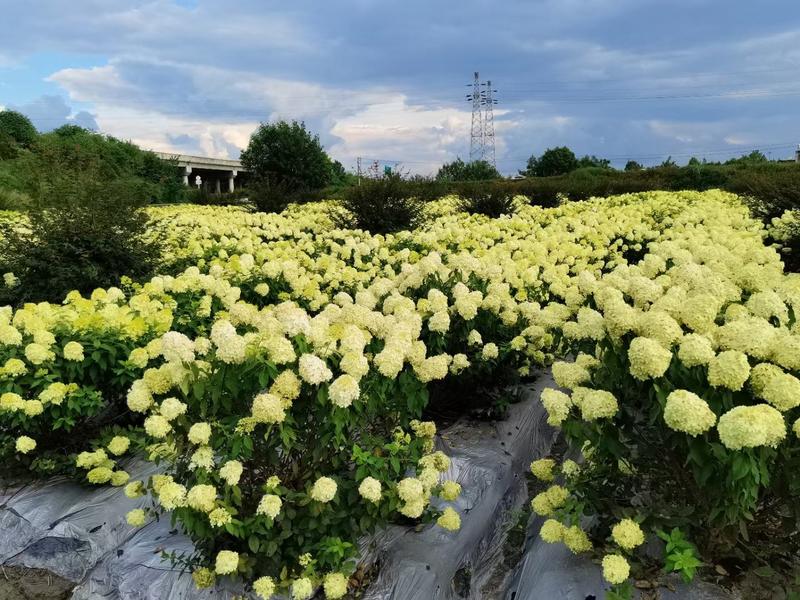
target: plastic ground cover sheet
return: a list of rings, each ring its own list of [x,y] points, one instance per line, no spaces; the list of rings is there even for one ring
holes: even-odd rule
[[[387,528],[376,541],[379,550],[369,550],[368,555],[381,561],[378,576],[364,596],[365,600],[478,600],[502,597],[503,577],[498,575],[503,557],[507,531],[513,523],[514,513],[527,499],[526,471],[531,460],[548,454],[556,437],[556,431],[546,424],[546,413],[538,400],[541,390],[554,384],[548,372],[525,389],[522,401],[511,406],[506,419],[494,423],[460,421],[442,433],[437,445],[451,457],[451,468],[443,477],[460,482],[463,491],[454,506],[461,515],[461,529],[453,533],[437,527],[430,527],[418,533],[396,527]]]
[[[378,563],[378,574],[363,596],[369,600],[398,599],[417,600],[500,598],[500,589],[484,591],[503,555],[503,546],[511,512],[527,499],[524,474],[531,459],[548,453],[557,432],[545,424],[546,416],[538,400],[539,392],[553,381],[544,375],[525,390],[522,401],[511,406],[507,419],[494,423],[461,421],[442,431],[436,444],[451,456],[451,467],[444,477],[458,481],[464,490],[455,507],[462,514],[462,528],[454,533],[429,524],[421,531],[394,525],[361,542],[365,563]],[[190,575],[160,559],[162,551],[191,553],[191,541],[171,527],[166,517],[135,530],[126,524],[125,515],[131,509],[145,506],[147,499],[129,500],[120,488],[86,488],[65,480],[54,480],[0,493],[0,564],[46,569],[77,584],[72,596],[76,600],[114,599],[127,600],[226,600],[243,593],[236,583],[225,582],[209,590],[196,591]],[[147,478],[153,471],[153,466],[143,463],[127,466],[133,480]]]
[[[72,596],[75,600],[124,599],[148,600],[179,599],[231,599],[237,590],[220,587],[212,592],[195,590],[190,574],[182,572],[161,559],[161,551],[192,552],[191,540],[171,528],[168,517],[153,521],[136,530],[126,523],[126,513],[132,509],[145,507],[147,498],[128,499],[121,488],[105,487],[87,488],[62,479],[55,479],[0,493],[0,564],[44,569],[77,584]],[[149,463],[137,462],[126,467],[133,479],[146,479],[157,470]]]

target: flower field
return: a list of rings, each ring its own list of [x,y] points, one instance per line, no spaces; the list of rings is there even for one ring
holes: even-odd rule
[[[532,509],[545,518],[541,538],[599,556],[611,590],[624,598],[637,549],[652,532],[680,527],[705,549],[720,537],[733,546],[770,499],[790,502],[798,494],[800,330],[794,315],[800,304],[800,276],[784,272],[779,252],[764,243],[765,230],[736,195],[714,192],[647,192],[543,208],[524,205],[512,216],[495,219],[459,212],[452,198],[432,202],[429,226],[386,236],[334,228],[325,203],[294,206],[280,214],[253,213],[238,208],[183,206],[150,209],[168,249],[159,276],[82,296],[70,293],[61,305],[42,303],[0,310],[0,451],[8,476],[68,474],[88,484],[123,486],[130,499],[149,494],[152,508],[131,510],[129,525],[139,527],[159,513],[169,513],[195,542],[196,554],[168,557],[192,570],[197,587],[212,586],[218,577],[240,577],[264,600],[282,591],[304,600],[319,586],[330,600],[345,596],[361,537],[390,522],[432,522],[447,530],[458,530],[461,516],[449,505],[462,493],[460,483],[444,479],[450,459],[435,447],[436,424],[425,416],[434,385],[470,386],[527,377],[550,365],[559,388],[541,394],[550,421],[583,456],[582,463],[544,459],[532,463],[533,474],[551,486],[532,500]],[[147,481],[130,481],[124,464],[135,455],[157,463],[163,472]]]

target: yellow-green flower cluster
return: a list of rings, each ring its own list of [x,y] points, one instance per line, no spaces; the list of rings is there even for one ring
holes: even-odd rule
[[[545,520],[541,526],[539,534],[543,541],[547,543],[557,543],[563,540],[565,529],[564,525],[558,520],[550,518]]]
[[[630,362],[630,372],[636,379],[643,380],[653,379],[663,376],[669,366],[672,359],[672,353],[661,345],[657,340],[645,337],[637,337],[631,341],[628,351],[628,359]]]
[[[592,544],[588,536],[584,530],[577,525],[571,525],[573,526],[563,528],[562,540],[569,550],[574,554],[578,554],[590,551],[592,548]]]
[[[689,434],[691,436],[697,436],[711,429],[717,423],[717,417],[705,401],[692,392],[685,390],[675,390],[668,395],[664,409],[664,419],[667,425],[673,430]]]
[[[736,391],[741,390],[750,375],[750,366],[746,355],[742,352],[734,350],[729,350],[720,353],[709,362],[708,373],[708,383],[714,387],[720,387]]]
[[[330,502],[335,497],[337,489],[337,484],[332,478],[322,476],[316,480],[311,490],[310,495],[313,500],[324,503]]]
[[[732,450],[738,450],[743,448],[765,446],[775,447],[786,438],[786,425],[782,414],[770,405],[763,404],[748,406],[736,406],[721,416],[718,423],[717,428],[721,442],[728,448]]]
[[[609,583],[613,585],[620,584],[626,581],[630,574],[630,566],[627,560],[622,556],[618,554],[607,554],[602,561],[602,566],[603,578]]]
[[[359,485],[358,490],[361,497],[374,504],[380,502],[382,495],[382,486],[380,481],[372,477],[366,477]]]
[[[461,523],[459,514],[451,507],[444,508],[442,515],[437,520],[437,525],[447,530],[452,531],[459,530]]]
[[[550,516],[554,514],[555,510],[563,506],[566,502],[569,496],[569,491],[565,488],[558,485],[553,485],[545,491],[538,494],[531,500],[531,507],[534,512],[541,516]]]
[[[617,414],[618,408],[618,402],[612,393],[604,390],[590,390],[585,391],[578,396],[580,400],[576,401],[577,389],[573,396],[573,403],[579,406],[583,420],[588,421],[592,421],[602,418],[610,418]]]
[[[779,410],[785,412],[793,409],[800,405],[800,380],[788,373],[783,372],[779,367],[766,363],[760,363],[753,368],[750,373],[750,381],[754,394]]]
[[[638,523],[630,519],[623,519],[613,527],[611,533],[613,541],[622,548],[629,551],[644,543],[645,538],[644,533]]]
[[[237,571],[239,563],[239,556],[237,552],[226,550],[222,550],[216,555],[215,570],[216,574],[223,575],[228,575]]]
[[[554,475],[553,470],[556,464],[555,460],[547,458],[543,458],[532,462],[530,466],[531,473],[538,479],[545,482],[550,482],[554,480]]]
[[[548,415],[548,424],[555,426],[559,426],[568,417],[572,403],[571,397],[560,391],[551,388],[547,388],[542,391],[541,398],[542,403]]]

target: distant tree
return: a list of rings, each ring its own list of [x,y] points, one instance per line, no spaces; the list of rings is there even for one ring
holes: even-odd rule
[[[16,143],[23,147],[29,147],[36,141],[38,134],[36,129],[28,117],[16,111],[10,110],[0,111],[0,133],[4,133]]]
[[[241,154],[241,162],[253,179],[252,189],[256,191],[253,199],[259,207],[265,210],[276,210],[283,203],[275,201],[280,197],[285,197],[285,203],[299,199],[303,192],[322,189],[332,181],[334,175],[332,162],[320,143],[318,135],[314,135],[308,130],[303,122],[293,122],[280,121],[273,123],[262,123],[251,136],[248,147]],[[259,201],[259,189],[266,195],[263,207]]]
[[[754,164],[761,164],[769,162],[768,157],[758,150],[754,150],[746,155],[726,161],[726,164],[743,164],[747,165]]]
[[[545,151],[539,160],[538,167],[541,176],[552,176],[566,174],[578,168],[578,162],[574,153],[567,147],[556,147]]]
[[[546,150],[539,158],[532,156],[528,159],[527,167],[524,171],[520,171],[520,174],[527,177],[545,177],[566,174],[578,168],[579,164],[578,160],[573,152],[568,147],[554,147]]]
[[[354,176],[346,171],[344,167],[340,161],[336,160],[331,162],[331,175],[330,184],[336,186],[341,186],[348,185]]]
[[[687,166],[699,166],[702,164],[700,160],[693,156],[688,160]]]
[[[441,181],[477,181],[497,179],[502,177],[495,167],[487,161],[483,160],[474,161],[465,163],[462,159],[458,158],[450,163],[443,164],[437,173],[436,180]]]
[[[597,167],[609,169],[611,168],[611,162],[609,159],[599,158],[593,155],[585,155],[578,161],[578,165],[580,168],[587,167]]]
[[[628,160],[624,168],[625,171],[634,171],[641,170],[644,168],[641,164],[634,160]]]
[[[49,132],[52,134],[62,138],[70,138],[94,133],[87,129],[74,124],[65,124]]]
[[[762,152],[757,150],[754,150],[749,154],[742,158],[749,162],[753,162],[762,163],[770,161]]]
[[[668,156],[667,159],[662,162],[660,166],[663,167],[673,167],[677,166],[677,163],[673,160],[671,156]]]
[[[331,180],[330,185],[334,186],[338,188],[342,188],[358,184],[358,176],[354,173],[345,169],[341,162],[333,160],[331,168]]]
[[[532,154],[527,161],[525,169],[518,171],[519,175],[525,177],[535,177],[537,176],[539,161],[538,157]]]

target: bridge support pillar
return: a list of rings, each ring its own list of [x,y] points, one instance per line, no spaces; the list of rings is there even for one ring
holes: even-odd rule
[[[232,170],[230,173],[228,181],[228,191],[232,193],[233,192],[235,191],[235,185],[234,180],[238,173],[236,170]]]
[[[192,168],[193,167],[189,166],[184,167],[183,181],[184,185],[188,187],[189,185],[189,176],[192,172]]]
[[[215,181],[215,193],[220,195],[221,191],[220,179],[216,178]]]

